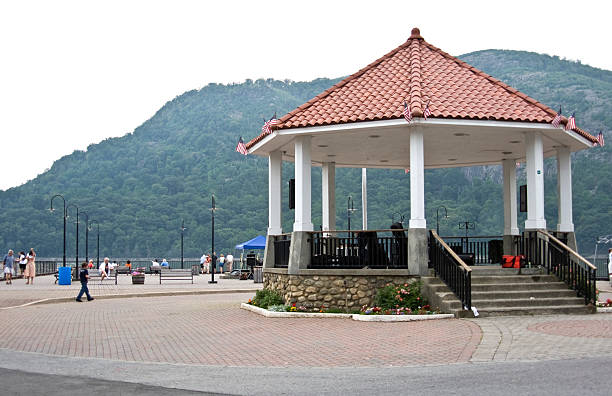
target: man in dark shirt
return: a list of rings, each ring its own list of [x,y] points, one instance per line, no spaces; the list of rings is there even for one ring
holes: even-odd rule
[[[83,262],[81,266],[82,268],[79,274],[79,276],[81,284],[81,289],[76,299],[77,302],[82,302],[81,298],[83,294],[86,294],[88,302],[95,299],[91,296],[89,292],[87,283],[88,283],[89,276],[88,274],[87,263]]]

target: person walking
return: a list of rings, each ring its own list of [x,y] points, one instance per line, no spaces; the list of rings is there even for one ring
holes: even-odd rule
[[[33,284],[34,279],[36,270],[35,263],[36,254],[33,248],[32,247],[26,257],[27,260],[26,267],[24,274],[24,276],[26,279],[26,284]]]
[[[83,262],[81,265],[81,269],[79,274],[79,278],[81,283],[81,289],[76,298],[76,302],[82,302],[81,298],[82,298],[83,294],[86,294],[88,302],[95,299],[90,295],[88,288],[88,281],[89,277],[87,268],[89,263]]]
[[[26,268],[27,262],[27,260],[25,252],[21,251],[19,254],[19,265],[20,273],[23,277]]]
[[[13,250],[9,250],[7,254],[4,256],[3,261],[4,271],[3,269],[4,275],[4,277],[7,285],[12,284],[12,274],[14,266],[14,262],[15,258],[13,255]]]

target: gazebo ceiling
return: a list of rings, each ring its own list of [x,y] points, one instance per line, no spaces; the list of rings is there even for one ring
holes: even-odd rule
[[[557,112],[426,42],[415,27],[407,42],[314,98],[281,118],[272,133],[263,133],[246,144],[251,154],[265,155],[274,150],[283,150],[285,159],[291,160],[293,153],[292,137],[306,133],[312,136],[312,160],[316,162],[336,162],[339,166],[405,168],[409,162],[409,131],[415,127],[423,127],[425,142],[425,162],[427,167],[463,166],[496,163],[505,158],[524,159],[524,132],[542,130],[545,156],[552,155],[556,146],[566,145],[574,151],[590,147],[597,139],[579,128],[567,132],[561,128],[568,122],[564,117],[558,129],[549,125]],[[404,101],[409,104],[413,122],[408,123],[403,119]],[[426,105],[432,113],[427,120],[422,119]]]
[[[412,128],[424,128],[425,168],[436,168],[498,164],[504,159],[525,160],[525,134],[540,131],[543,137],[544,157],[554,156],[558,147],[565,146],[574,151],[591,146],[590,142],[570,131],[566,131],[544,124],[487,121],[417,120],[409,124],[402,120],[367,122],[349,126],[328,126],[276,131],[250,149],[257,154],[264,155],[272,151],[282,151],[284,160],[293,161],[294,153],[293,139],[298,135],[306,134],[312,137],[311,158],[315,166],[327,162],[335,162],[337,167],[395,168],[404,169],[409,167],[410,159],[409,133]]]

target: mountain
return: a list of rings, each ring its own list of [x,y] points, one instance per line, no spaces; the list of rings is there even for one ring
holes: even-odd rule
[[[51,196],[61,194],[81,210],[80,256],[85,256],[83,211],[100,223],[101,256],[158,257],[180,255],[180,221],[185,220],[185,256],[198,256],[211,248],[211,194],[216,197],[215,228],[215,247],[218,252],[227,252],[236,244],[267,231],[267,159],[239,155],[234,150],[240,135],[246,142],[259,133],[264,118],[285,114],[340,80],[323,78],[308,82],[260,80],[228,85],[211,84],[201,89],[187,92],[166,103],[156,114],[129,134],[93,145],[57,160],[49,170],[26,184],[0,192],[0,246],[21,250],[34,246],[41,256],[60,256],[62,247],[62,211],[48,212]],[[592,132],[606,131],[612,123],[612,72],[553,57],[526,52],[487,50],[464,55],[462,59],[554,108],[561,104],[565,113],[576,110],[578,125]],[[428,225],[435,228],[436,209],[444,204],[450,217],[441,223],[441,234],[458,235],[458,221],[470,220],[476,223],[475,235],[501,234],[503,220],[500,166],[426,170],[426,203]],[[610,147],[581,151],[574,155],[574,219],[581,251],[592,252],[596,236],[610,233],[612,188],[607,181],[612,170]],[[409,215],[409,180],[402,170],[368,170],[369,228],[388,228],[392,216]],[[337,169],[337,227],[346,228],[346,200],[351,194],[360,208],[360,169]],[[546,215],[550,228],[556,224],[556,163],[546,160]],[[321,223],[321,169],[313,168],[313,224]],[[71,207],[67,238],[67,256],[74,256],[76,211]],[[284,209],[283,228],[291,230],[293,212]],[[293,164],[285,163],[283,180],[291,178]],[[89,238],[90,257],[95,249],[95,231],[94,227]],[[360,226],[361,213],[357,210],[352,217],[353,228]],[[54,208],[61,207],[61,200],[55,199]]]

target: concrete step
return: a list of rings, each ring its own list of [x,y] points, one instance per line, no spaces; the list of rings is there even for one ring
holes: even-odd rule
[[[561,297],[573,298],[577,297],[575,292],[566,288],[562,289],[548,290],[517,290],[505,291],[501,290],[479,291],[472,291],[472,300],[486,300],[509,299],[529,299],[533,297],[537,299],[546,298],[563,298]]]
[[[511,291],[534,290],[569,290],[566,284],[558,281],[554,282],[512,283],[485,283],[479,284],[472,281],[472,292],[491,291]]]
[[[552,282],[559,282],[554,276],[550,275],[511,275],[489,276],[491,275],[476,276],[475,277],[473,273],[472,278],[472,284],[489,284],[493,283],[497,284],[506,283],[529,283]]]
[[[532,307],[555,306],[563,306],[584,304],[584,299],[577,297],[542,298],[534,298],[490,299],[477,300],[472,297],[472,306],[476,306],[478,310],[490,308],[495,309],[505,307]]]
[[[541,315],[570,314],[588,314],[595,313],[595,310],[591,307],[583,305],[565,305],[563,306],[528,307],[514,307],[516,306],[494,308],[478,309],[479,317],[508,316]]]
[[[501,266],[472,266],[472,276],[490,275],[498,276],[505,275],[519,275],[519,269],[511,268],[501,268]],[[539,268],[520,268],[520,275],[540,275],[544,274],[543,269]]]

